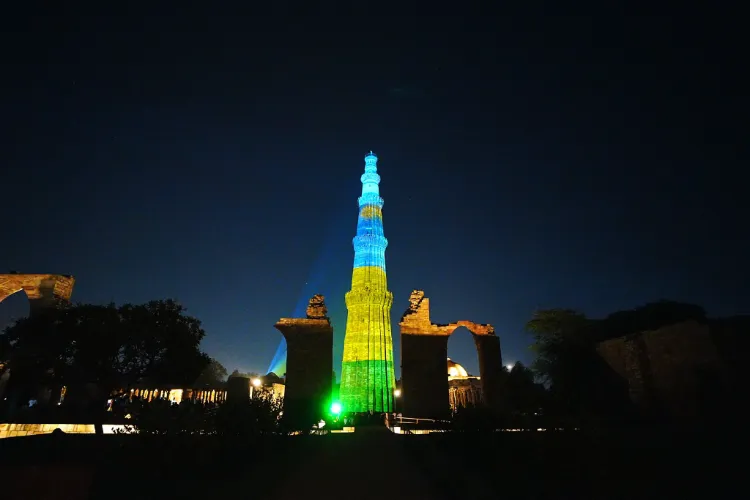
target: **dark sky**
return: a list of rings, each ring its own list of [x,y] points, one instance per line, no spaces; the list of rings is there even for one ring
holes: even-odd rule
[[[701,304],[714,316],[750,312],[746,134],[746,96],[733,47],[741,45],[727,19],[714,21],[705,12],[677,17],[633,17],[621,9],[578,16],[547,15],[521,19],[494,12],[453,12],[438,18],[401,11],[399,19],[374,11],[350,17],[328,8],[271,18],[189,11],[77,15],[49,9],[17,18],[4,46],[2,184],[5,208],[0,261],[8,270],[76,275],[74,301],[133,303],[172,296],[205,323],[204,349],[231,369],[265,371],[282,336],[271,326],[317,292],[325,295],[334,324],[336,369],[339,373],[346,317],[343,297],[350,283],[363,156],[369,149],[379,154],[389,285],[394,294],[393,327],[398,346],[398,322],[413,288],[423,289],[432,302],[433,321],[442,323],[464,319],[496,325],[506,362],[531,359],[523,326],[536,307],[573,307],[595,317],[664,297]],[[472,372],[479,372],[470,334],[460,330],[449,344],[449,355]],[[27,300],[18,294],[0,305],[1,321],[28,311]]]

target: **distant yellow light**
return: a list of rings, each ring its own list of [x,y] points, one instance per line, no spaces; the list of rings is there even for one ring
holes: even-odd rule
[[[256,388],[261,386],[261,380],[258,378],[253,378],[251,382],[254,387],[256,387]]]
[[[393,395],[394,393],[394,397],[400,397],[401,393],[401,390],[399,389],[395,389]]]

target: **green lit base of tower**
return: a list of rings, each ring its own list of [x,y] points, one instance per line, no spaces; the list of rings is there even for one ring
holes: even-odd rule
[[[346,296],[348,313],[341,382],[340,399],[345,412],[355,413],[376,412],[393,412],[393,392],[395,385],[395,377],[390,316],[392,301],[392,294],[382,288],[372,288],[372,281],[368,280],[370,288],[366,289],[357,285],[356,278],[367,273],[371,279],[373,274],[386,274],[379,269],[373,273],[373,269],[357,268],[355,272],[355,286]]]
[[[350,413],[363,413],[370,412],[381,413],[393,411],[394,368],[393,361],[374,360],[370,361],[355,361],[342,363],[342,386],[347,388],[339,393],[343,410]]]

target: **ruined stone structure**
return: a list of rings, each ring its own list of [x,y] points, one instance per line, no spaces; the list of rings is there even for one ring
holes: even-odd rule
[[[224,403],[229,399],[227,383],[216,387],[192,388],[169,387],[160,389],[134,387],[129,390],[121,390],[120,393],[123,394],[131,401],[139,399],[149,402],[160,400],[167,400],[174,404],[178,404],[184,401],[199,404]]]
[[[39,274],[0,274],[0,303],[9,296],[23,290],[29,299],[30,307],[30,313],[34,314],[46,308],[53,307],[69,301],[72,294],[75,278],[69,275]]]
[[[0,302],[12,295],[23,290],[29,300],[30,310],[30,315],[37,314],[46,309],[52,308],[69,301],[72,294],[75,278],[69,275],[39,274],[26,274],[10,273],[8,274],[0,274]],[[0,363],[0,397],[4,398],[9,379],[11,375],[10,370],[4,370]]]
[[[471,332],[478,352],[481,385],[485,405],[494,410],[499,410],[501,406],[502,376],[502,363],[499,339],[491,325],[462,321],[443,325],[430,323],[429,299],[425,298],[423,291],[414,290],[410,297],[410,306],[400,320],[403,414],[410,417],[439,418],[446,417],[450,412],[448,379],[446,375],[447,346],[449,337],[456,329],[463,326]]]
[[[627,382],[631,400],[645,414],[653,414],[687,419],[699,417],[701,412],[715,404],[726,404],[720,400],[726,397],[736,400],[737,388],[732,388],[733,381],[741,371],[736,368],[747,365],[747,341],[742,345],[734,340],[748,338],[750,331],[735,331],[725,327],[722,321],[702,323],[691,320],[649,331],[639,332],[602,342],[597,347],[598,352],[614,371]]]
[[[333,357],[332,351],[333,343],[333,330],[328,317],[323,295],[315,295],[310,300],[307,310],[306,318],[282,318],[274,325],[283,335],[287,344],[287,362],[286,383],[284,399],[284,420],[293,424],[310,424],[324,412],[330,399],[332,387]]]
[[[227,401],[233,404],[248,404],[250,401],[250,396],[252,389],[251,377],[245,375],[235,375],[228,378],[227,385]]]
[[[194,387],[185,387],[166,384],[158,388],[147,385],[119,389],[112,392],[109,396],[124,397],[131,401],[139,399],[148,402],[160,400],[167,400],[172,403],[177,404],[184,402],[199,404],[247,403],[262,394],[276,400],[283,400],[285,385],[267,381],[262,378],[258,379],[261,385],[255,386],[249,377],[241,375],[230,377],[227,382],[211,386]]]

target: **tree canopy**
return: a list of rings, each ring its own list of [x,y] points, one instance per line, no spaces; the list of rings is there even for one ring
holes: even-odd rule
[[[6,360],[14,381],[23,380],[27,383],[53,385],[71,385],[93,383],[108,389],[142,383],[191,385],[212,361],[199,347],[205,333],[199,320],[186,314],[185,307],[172,300],[155,300],[139,305],[127,304],[120,306],[79,304],[51,310],[18,320],[0,334],[0,358]]]
[[[226,382],[228,378],[228,374],[227,370],[220,362],[211,357],[208,363],[197,379],[195,385],[198,386],[215,386]]]
[[[516,362],[507,373],[507,386],[506,394],[509,411],[525,414],[537,412],[540,407],[544,406],[545,400],[545,393],[544,386],[536,382],[535,372],[520,362]]]
[[[253,379],[256,378],[260,378],[260,375],[256,372],[242,372],[238,369],[235,369],[229,376],[230,378],[235,377],[245,377]]]
[[[704,310],[699,306],[663,300],[629,310],[615,312],[602,319],[590,319],[578,311],[560,308],[536,311],[525,328],[535,338],[531,347],[537,356],[531,368],[548,386],[553,399],[562,411],[580,413],[608,413],[621,411],[626,397],[624,382],[617,377],[596,351],[597,344],[606,340],[644,331],[652,330],[687,320],[705,321],[706,317]]]

